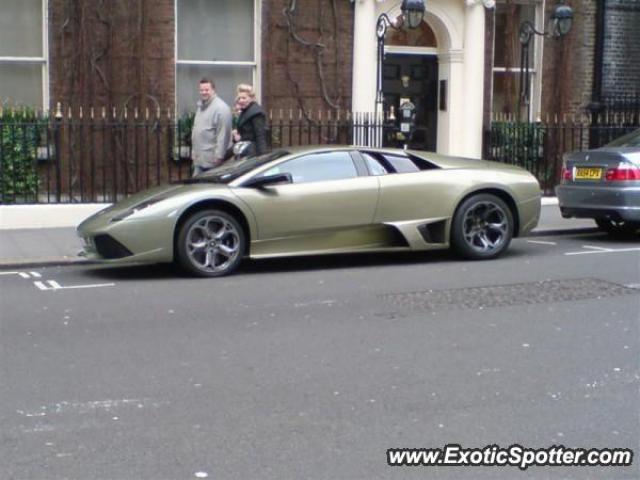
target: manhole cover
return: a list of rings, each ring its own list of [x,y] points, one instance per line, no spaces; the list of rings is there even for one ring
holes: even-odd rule
[[[554,280],[498,286],[477,287],[457,289],[435,290],[383,295],[384,299],[404,307],[415,309],[439,310],[444,309],[473,309],[559,302],[602,298],[632,294],[638,295],[638,290],[598,279],[586,278],[584,279]]]

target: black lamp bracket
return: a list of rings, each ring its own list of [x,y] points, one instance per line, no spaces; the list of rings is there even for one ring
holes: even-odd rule
[[[376,35],[379,40],[384,39],[388,26],[398,30],[402,27],[403,21],[401,17],[398,17],[394,22],[385,12],[379,15],[376,26]]]
[[[543,31],[542,32],[536,29],[535,27],[530,21],[526,20],[521,24],[519,34],[519,40],[522,45],[528,45],[530,42],[533,35],[546,36],[550,35],[547,32]]]

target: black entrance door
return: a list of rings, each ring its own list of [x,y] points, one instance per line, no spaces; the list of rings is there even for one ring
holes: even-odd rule
[[[437,56],[431,55],[391,54],[387,52],[384,59],[382,77],[382,87],[384,95],[384,110],[388,113],[392,105],[396,118],[395,125],[397,129],[395,133],[385,135],[385,146],[401,146],[407,143],[410,148],[432,151],[436,151],[437,129],[437,121],[438,69]],[[402,101],[407,98],[416,106],[415,127],[413,131],[408,137],[400,132],[400,114],[399,109]]]

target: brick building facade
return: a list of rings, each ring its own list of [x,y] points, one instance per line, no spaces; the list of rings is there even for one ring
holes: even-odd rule
[[[542,96],[542,114],[559,115],[567,114],[578,115],[601,110],[599,104],[612,103],[622,97],[640,96],[640,30],[640,2],[636,0],[574,0],[571,4],[574,11],[574,23],[571,33],[561,40],[551,38],[545,39]],[[549,1],[546,13],[548,18],[554,5]]]
[[[213,3],[206,0],[34,0],[30,2],[12,2],[15,13],[0,31],[0,95],[6,103],[28,103],[48,109],[61,102],[64,106],[153,109],[181,113],[195,103],[197,80],[204,74],[220,80],[220,93],[231,104],[234,85],[241,81],[255,84],[264,108],[275,111],[304,111],[308,116],[320,111],[375,110],[375,22],[381,12],[399,14],[398,2],[385,0],[228,0]],[[478,141],[460,150],[456,132],[474,129],[473,135],[481,135],[495,113],[514,113],[517,107],[518,54],[517,26],[528,17],[543,29],[556,2],[552,0],[497,0],[497,8],[483,0],[426,0],[425,25],[433,34],[433,42],[422,45],[391,45],[390,54],[428,57],[438,70],[431,82],[439,86],[431,95],[439,96],[436,109],[438,149],[444,153],[476,154]],[[536,39],[532,86],[535,93],[531,119],[548,114],[582,113],[592,103],[616,96],[640,93],[640,2],[636,0],[568,0],[575,14],[572,32],[562,39]],[[34,44],[27,55],[22,46],[39,29],[43,31],[42,46]],[[41,99],[34,98],[33,85],[43,84]],[[32,5],[40,5],[44,13],[28,12]],[[32,77],[22,82],[22,68]],[[467,121],[479,111],[478,123]]]
[[[626,95],[640,95],[640,0],[609,0],[603,3],[604,12],[602,69],[602,94],[604,98]]]
[[[596,40],[596,2],[592,0],[575,0],[571,5],[573,9],[574,17],[572,30],[568,35],[562,38],[545,38],[544,45],[541,114],[543,118],[547,116],[552,117],[564,115],[578,115],[584,113],[587,105],[591,102],[595,64],[594,59]],[[555,5],[552,1],[546,4],[545,18],[549,18]]]
[[[303,0],[296,2],[293,10],[291,0],[270,0],[263,3],[263,18],[264,30],[262,48],[263,81],[262,96],[264,106],[275,111],[302,110],[310,112],[333,110],[350,110],[353,56],[353,5],[346,1],[316,0]]]
[[[49,0],[49,38],[50,45],[49,70],[51,107],[61,101],[64,105],[121,107],[174,109],[176,96],[176,6],[174,0],[131,0],[107,3],[90,0]],[[288,0],[261,1],[261,30],[258,34],[261,53],[261,75],[258,79],[263,106],[268,109],[318,111],[350,109],[353,30],[353,6],[346,1],[314,0],[299,1],[293,10]],[[217,45],[208,47],[213,57],[217,49],[233,49],[233,45]]]
[[[130,108],[173,108],[175,95],[175,53],[174,36],[175,28],[173,0],[150,0],[107,2],[98,2],[90,0],[49,0],[49,75],[51,107],[60,102],[65,105],[88,108],[92,106],[119,107],[126,105]]]

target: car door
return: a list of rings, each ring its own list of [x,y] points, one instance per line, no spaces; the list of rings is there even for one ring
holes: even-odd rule
[[[455,186],[456,179],[462,174],[458,171],[437,169],[429,162],[423,159],[408,156],[404,153],[373,152],[363,151],[362,155],[367,166],[372,175],[378,176],[380,183],[380,195],[374,221],[381,223],[390,223],[405,222],[450,216],[453,207],[462,187]],[[458,180],[459,184],[464,186],[464,180]]]
[[[265,176],[286,173],[291,175],[292,183],[274,185],[263,188],[236,188],[235,193],[253,210],[258,228],[258,240],[266,240],[296,236],[315,235],[315,236],[334,235],[340,231],[370,225],[373,219],[379,192],[378,179],[357,168],[350,151],[335,151],[313,152],[285,161],[259,174]]]

